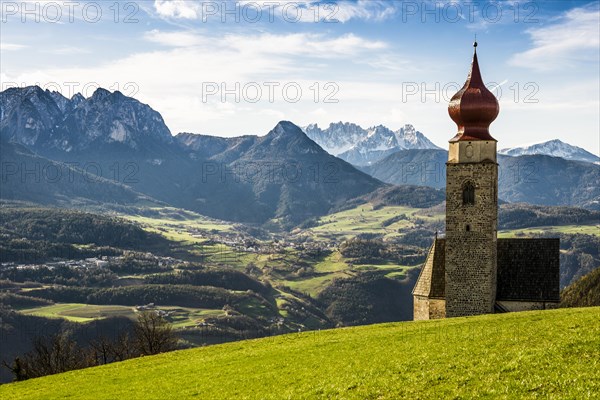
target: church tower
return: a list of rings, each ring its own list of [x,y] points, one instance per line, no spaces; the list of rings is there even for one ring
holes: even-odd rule
[[[558,238],[497,238],[498,194],[498,168],[496,154],[496,140],[489,134],[489,127],[499,114],[499,102],[483,83],[479,68],[476,41],[471,69],[465,84],[452,98],[448,108],[449,114],[457,126],[457,133],[449,142],[446,195],[446,236],[440,238],[436,234],[413,290],[413,319],[425,320],[493,313],[556,308],[560,301],[560,243]]]
[[[458,129],[457,133],[449,142],[446,195],[445,295],[446,299],[445,310],[446,317],[452,317],[493,313],[496,296],[497,258],[497,228],[498,168],[496,154],[496,140],[489,134],[489,126],[496,118],[499,112],[499,104],[494,95],[485,87],[480,73],[475,44],[473,59],[470,72],[464,86],[451,99],[448,109],[450,116],[457,125]]]

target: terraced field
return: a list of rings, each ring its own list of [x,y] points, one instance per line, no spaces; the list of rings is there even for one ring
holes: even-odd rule
[[[415,215],[421,213],[422,209],[400,206],[387,206],[375,209],[371,203],[367,203],[354,208],[325,216],[317,220],[317,226],[304,230],[303,234],[311,235],[318,240],[334,240],[338,242],[363,234],[375,234],[380,235],[384,238],[394,238],[415,227],[416,219],[429,222],[438,221],[443,218],[443,214],[425,215]]]
[[[24,309],[20,310],[23,314],[40,316],[50,318],[62,318],[70,321],[83,323],[96,319],[100,319],[115,316],[124,316],[132,319],[136,319],[136,312],[134,307],[111,305],[92,305],[73,303],[59,303],[54,305]],[[171,322],[175,328],[180,328],[188,326],[194,326],[207,317],[216,317],[224,314],[223,310],[219,309],[202,309],[168,306],[161,306],[157,308],[168,313],[167,319]]]

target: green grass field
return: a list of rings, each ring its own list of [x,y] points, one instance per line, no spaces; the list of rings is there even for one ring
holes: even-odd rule
[[[202,243],[205,240],[194,235],[190,232],[206,232],[210,231],[219,232],[227,232],[232,230],[233,225],[222,221],[214,220],[193,212],[169,207],[154,207],[145,210],[146,216],[141,210],[139,215],[131,214],[120,214],[121,217],[140,224],[148,231],[161,234],[168,239],[188,244]]]
[[[501,398],[597,399],[600,386],[600,308],[588,308],[516,313],[420,322],[393,323],[323,331],[307,332],[181,351],[0,386],[0,399],[44,399],[67,398],[90,399],[122,398],[133,399],[172,399],[192,398],[215,399],[308,399],[317,398],[380,399]]]
[[[114,316],[123,316],[134,319],[138,317],[133,307],[114,305],[93,305],[74,303],[60,303],[54,305],[23,309],[19,311],[24,314],[40,316],[50,318],[62,318],[74,322],[79,322],[83,323],[98,319]],[[170,312],[167,320],[171,322],[174,328],[181,328],[189,326],[193,326],[197,324],[207,317],[214,317],[225,314],[222,309],[209,309],[191,308],[172,306],[160,306],[159,309]]]
[[[388,206],[377,209],[373,209],[372,203],[366,203],[355,208],[328,215],[321,218],[317,221],[318,226],[304,230],[305,232],[319,239],[333,239],[338,241],[350,238],[360,234],[370,233],[383,234],[384,237],[394,237],[399,235],[398,231],[410,229],[414,226],[414,214],[421,209],[399,206]],[[384,222],[392,218],[404,214],[406,215],[407,219],[399,220],[384,227]],[[419,216],[419,218],[426,220],[437,217]]]
[[[50,318],[61,318],[76,322],[87,322],[96,319],[102,318],[113,315],[122,315],[133,314],[132,308],[123,306],[112,306],[90,305],[75,303],[65,303],[19,310],[24,314],[39,316]]]
[[[538,235],[548,233],[553,233],[558,234],[562,233],[567,234],[583,234],[600,236],[600,225],[561,225],[559,226],[548,226],[509,230],[502,230],[498,232],[498,237],[517,237],[520,235]]]

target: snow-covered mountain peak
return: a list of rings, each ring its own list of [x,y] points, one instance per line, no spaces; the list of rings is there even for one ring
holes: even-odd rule
[[[600,157],[597,156],[579,147],[568,144],[558,139],[554,139],[546,142],[518,147],[510,148],[505,148],[498,151],[501,154],[512,156],[530,155],[534,155],[538,154],[559,157],[569,160],[581,161],[595,163],[600,163]]]
[[[376,161],[396,151],[407,149],[434,149],[438,148],[421,133],[416,130],[413,125],[407,124],[395,132],[381,124],[365,129],[354,123],[339,122],[330,124],[328,128],[324,129],[319,128],[317,124],[311,124],[303,128],[307,135],[324,149],[330,153],[356,165],[365,165]]]

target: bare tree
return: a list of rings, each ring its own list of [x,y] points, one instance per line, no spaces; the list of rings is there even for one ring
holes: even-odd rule
[[[101,365],[110,363],[115,361],[113,356],[115,343],[105,336],[99,336],[99,337],[89,342],[91,353],[96,365]]]
[[[15,376],[15,380],[23,380],[64,372],[71,370],[85,368],[94,365],[94,360],[91,359],[88,352],[78,346],[71,338],[69,332],[63,332],[47,339],[39,338],[35,339],[33,349],[22,358],[16,357],[12,365],[4,365],[11,370]]]
[[[114,361],[122,361],[139,356],[139,353],[136,352],[136,345],[130,336],[128,332],[122,332],[113,343],[112,354]]]
[[[100,336],[90,341],[89,343],[91,355],[94,360],[96,365],[101,365],[121,361],[140,356],[136,351],[136,343],[130,336],[129,332],[125,331],[113,340],[105,336]]]
[[[140,355],[151,355],[169,351],[175,349],[176,343],[176,338],[169,323],[161,316],[155,312],[149,311],[139,313],[137,322],[134,328],[136,348]]]
[[[99,365],[120,361],[144,355],[152,355],[176,349],[177,340],[169,323],[161,316],[154,311],[140,313],[134,327],[134,336],[130,336],[129,331],[123,331],[114,341],[103,335],[89,342],[89,348],[82,348],[72,339],[70,333],[65,331],[47,338],[35,338],[33,345],[33,350],[21,357],[16,357],[11,365],[3,361],[4,366],[13,373],[15,381],[23,380]]]

